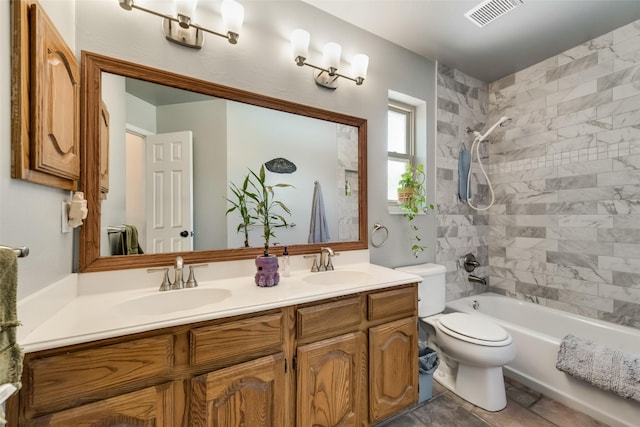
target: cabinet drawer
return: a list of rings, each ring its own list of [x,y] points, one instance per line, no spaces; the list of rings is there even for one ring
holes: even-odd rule
[[[360,296],[345,299],[309,307],[299,308],[297,311],[297,335],[300,340],[311,336],[320,335],[326,335],[330,333],[339,333],[351,331],[357,329],[363,317],[363,310]]]
[[[148,382],[150,378],[157,379],[170,373],[174,364],[173,335],[162,335],[84,350],[73,351],[54,356],[31,360],[27,366],[30,377],[29,410],[40,413],[72,406],[112,396],[132,388],[132,385]]]
[[[191,365],[196,366],[211,364],[222,365],[241,362],[277,352],[282,351],[283,339],[282,321],[283,317],[282,312],[243,320],[233,321],[219,325],[196,328],[190,331]]]
[[[417,285],[414,286],[371,294],[368,297],[368,320],[373,321],[388,318],[398,318],[417,315]]]

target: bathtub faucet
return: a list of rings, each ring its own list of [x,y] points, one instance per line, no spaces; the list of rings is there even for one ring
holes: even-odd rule
[[[469,274],[468,278],[470,282],[479,283],[486,286],[487,284],[486,280],[484,277],[480,277],[472,274]]]

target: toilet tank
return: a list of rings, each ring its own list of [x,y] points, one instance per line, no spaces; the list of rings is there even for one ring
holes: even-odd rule
[[[416,265],[398,267],[395,269],[422,277],[422,281],[418,287],[418,313],[419,317],[425,317],[444,312],[446,300],[446,285],[445,280],[446,272],[446,268],[442,265],[430,263]]]

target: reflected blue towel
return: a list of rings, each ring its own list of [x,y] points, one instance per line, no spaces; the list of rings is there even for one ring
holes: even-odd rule
[[[310,226],[308,239],[308,243],[317,243],[326,242],[330,240],[322,193],[320,184],[316,180],[315,184],[312,205]]]
[[[459,196],[460,200],[465,201],[467,200],[467,177],[469,172],[471,159],[470,152],[463,148],[460,150],[459,155],[458,184],[459,182]],[[469,196],[471,196],[471,191],[469,191]]]

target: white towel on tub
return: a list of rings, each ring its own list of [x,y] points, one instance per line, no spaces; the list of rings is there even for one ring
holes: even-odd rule
[[[640,355],[633,354],[569,334],[561,341],[556,368],[573,376],[591,383],[599,387],[616,393],[624,397],[640,402]]]

